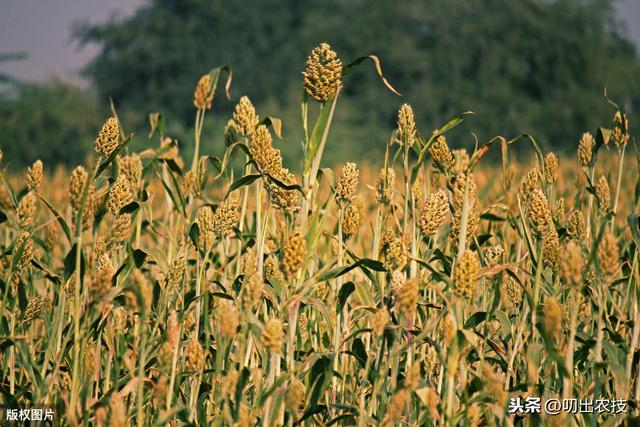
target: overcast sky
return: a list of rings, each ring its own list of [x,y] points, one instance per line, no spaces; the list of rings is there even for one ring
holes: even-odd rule
[[[72,23],[83,20],[94,22],[104,21],[114,14],[124,16],[130,14],[146,0],[0,0],[0,53],[25,52],[30,56],[25,60],[0,64],[1,70],[16,77],[27,80],[41,80],[55,76],[81,83],[78,71],[96,52],[95,46],[79,50],[77,45],[70,40],[70,27]],[[640,0],[618,0],[617,8],[619,15],[626,24],[629,35],[635,42],[640,48]]]

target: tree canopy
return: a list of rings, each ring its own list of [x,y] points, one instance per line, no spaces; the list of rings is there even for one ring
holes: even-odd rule
[[[349,80],[338,109],[333,138],[343,144],[333,144],[330,156],[343,159],[347,148],[350,156],[361,155],[377,145],[382,151],[400,103],[413,104],[419,129],[426,134],[461,111],[473,110],[477,115],[458,129],[459,144],[471,142],[471,131],[482,141],[496,135],[512,136],[529,132],[545,144],[573,149],[582,132],[608,122],[612,113],[603,96],[604,90],[628,111],[633,127],[635,106],[640,102],[640,87],[635,77],[640,68],[633,45],[626,39],[609,0],[488,0],[471,2],[464,0],[427,0],[408,2],[372,2],[365,0],[245,0],[237,3],[218,0],[150,0],[130,17],[99,24],[80,23],[73,32],[79,43],[97,43],[100,52],[85,70],[105,107],[112,98],[118,108],[135,118],[133,126],[143,127],[147,113],[161,111],[177,129],[187,129],[194,122],[193,89],[199,77],[215,66],[228,64],[234,72],[231,103],[218,94],[214,103],[222,124],[240,95],[248,95],[261,113],[285,118],[285,135],[295,143],[301,130],[286,124],[298,121],[302,85],[301,72],[309,51],[323,40],[331,44],[345,63],[363,54],[377,54],[388,79],[404,96],[400,99],[385,88],[372,70],[362,71]]]

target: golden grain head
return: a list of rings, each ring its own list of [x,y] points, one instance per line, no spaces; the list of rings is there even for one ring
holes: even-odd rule
[[[391,398],[385,414],[385,419],[395,424],[400,422],[405,415],[407,411],[410,404],[411,398],[409,390],[403,388],[397,391]]]
[[[596,193],[598,201],[598,206],[600,214],[604,216],[610,211],[611,207],[611,201],[610,188],[607,180],[605,176],[601,175],[596,186]]]
[[[53,250],[58,242],[59,234],[59,226],[56,221],[52,221],[47,224],[44,230],[44,239],[43,241],[46,249],[50,252]]]
[[[108,425],[112,427],[123,427],[128,425],[127,420],[127,409],[123,399],[119,392],[115,391],[110,396],[108,405],[109,411],[109,420]]]
[[[359,172],[355,163],[349,162],[342,167],[337,177],[337,180],[335,198],[338,205],[343,208],[353,202],[357,192],[358,180]]]
[[[235,108],[233,119],[235,123],[235,128],[241,135],[248,136],[252,135],[259,123],[259,118],[253,105],[247,96],[242,96]]]
[[[282,249],[282,269],[286,276],[291,279],[303,266],[306,256],[307,250],[305,237],[301,230],[296,229],[289,236]]]
[[[25,324],[28,324],[38,317],[39,317],[41,310],[48,305],[48,300],[43,297],[36,296],[36,297],[30,299],[27,305],[20,315],[20,321]]]
[[[614,116],[611,139],[612,139],[617,149],[620,150],[628,142],[629,136],[629,126],[627,116],[619,111],[617,111]]]
[[[406,266],[408,259],[407,249],[405,244],[402,239],[398,237],[394,237],[386,242],[383,246],[382,249],[383,264],[388,271],[401,270]]]
[[[546,197],[540,189],[536,189],[530,192],[527,215],[528,219],[534,232],[538,236],[543,236],[553,224]]]
[[[194,93],[194,105],[197,109],[202,110],[211,109],[214,93],[212,86],[212,79],[210,74],[204,74],[199,80],[196,86]]]
[[[468,213],[467,220],[466,235],[465,246],[467,250],[470,247],[479,225],[480,219],[480,207],[477,198],[473,198],[470,202],[471,205]],[[452,247],[458,248],[460,236],[462,229],[462,210],[457,210],[453,216],[451,224],[451,228],[449,237]]]
[[[215,235],[220,238],[224,238],[234,233],[234,228],[238,225],[240,218],[240,206],[237,197],[232,195],[222,202],[217,208],[213,217],[212,229]]]
[[[121,157],[118,160],[118,164],[121,175],[122,173],[129,180],[132,188],[137,190],[140,186],[143,169],[141,159],[138,154],[135,153],[133,154]]]
[[[449,205],[447,195],[444,190],[439,190],[429,195],[421,209],[420,215],[418,221],[419,226],[424,235],[431,237],[437,232],[444,222],[449,211]]]
[[[557,344],[562,335],[562,308],[557,298],[552,296],[545,296],[543,305],[542,306],[542,312],[541,325],[543,329]]]
[[[376,199],[379,204],[384,205],[389,205],[393,200],[395,193],[395,171],[390,168],[385,169],[381,169],[377,179],[376,186]]]
[[[615,277],[619,270],[619,259],[620,257],[617,239],[613,233],[608,229],[603,236],[601,241],[597,249],[597,253],[599,269],[602,276],[609,279]]]
[[[252,158],[256,163],[260,170],[266,173],[272,168],[267,167],[272,163],[271,157],[273,149],[272,145],[273,143],[271,134],[268,128],[264,125],[259,125],[251,136],[251,140],[249,146],[249,150]]]
[[[193,338],[187,343],[186,354],[186,365],[187,369],[191,371],[200,372],[204,369],[205,365],[205,356],[204,351],[200,343],[197,338]]]
[[[255,249],[252,247],[247,247],[246,252],[242,255],[241,262],[241,271],[243,275],[247,278],[257,273],[257,255]]]
[[[76,213],[79,211],[81,207],[83,192],[88,178],[88,174],[83,166],[76,166],[71,173],[69,183],[69,197],[71,205]]]
[[[553,152],[549,152],[545,158],[544,167],[544,173],[545,181],[549,184],[553,184],[558,180],[559,174],[559,169],[558,160],[556,156]]]
[[[185,198],[191,196],[196,197],[200,195],[202,181],[198,175],[195,171],[190,170],[186,172],[183,178],[180,189],[181,192]]]
[[[566,217],[565,210],[565,197],[561,197],[556,200],[555,205],[553,209],[553,218],[557,223],[562,224],[565,222],[565,215]]]
[[[118,216],[123,208],[134,201],[134,193],[129,180],[123,175],[119,175],[111,187],[107,203],[107,206],[110,212],[114,217]]]
[[[118,147],[119,143],[119,123],[117,118],[113,117],[109,117],[103,125],[94,143],[94,146],[97,153],[107,159]]]
[[[390,321],[390,317],[387,309],[383,307],[377,310],[376,311],[373,318],[371,322],[372,334],[377,337],[382,336],[385,328]]]
[[[282,272],[276,259],[271,255],[267,257],[264,263],[264,275],[265,279],[269,281],[269,282],[276,281],[281,283],[284,282],[284,276]]]
[[[343,220],[342,227],[343,238],[346,240],[352,237],[356,236],[360,228],[360,211],[359,207],[354,204],[350,204],[344,211],[344,216]]]
[[[27,170],[27,186],[29,190],[34,192],[38,192],[43,180],[43,164],[41,160],[36,160]]]
[[[439,135],[433,143],[431,147],[429,148],[429,152],[434,162],[440,169],[444,171],[448,171],[454,167],[455,161],[453,155],[449,149],[446,139],[443,135]]]
[[[408,104],[403,104],[398,111],[397,126],[397,137],[394,141],[401,145],[410,147],[414,144],[416,135],[416,126],[412,107]]]
[[[264,286],[263,281],[259,274],[253,274],[249,276],[245,276],[244,286],[243,301],[244,308],[247,310],[252,310],[259,305],[262,300],[264,291]]]
[[[267,192],[269,196],[269,200],[273,207],[281,211],[290,215],[297,211],[298,194],[297,190],[284,188],[278,183],[283,184],[286,186],[292,186],[297,185],[297,181],[295,175],[285,168],[282,168],[270,175],[279,181],[279,183],[270,178],[269,178],[264,181]]]
[[[474,174],[470,171],[462,170],[456,174],[453,183],[452,196],[451,200],[453,208],[456,212],[461,213],[464,204],[465,196],[466,195],[469,205],[470,210],[473,204],[478,204],[477,191],[477,187]]]
[[[30,190],[27,194],[22,197],[18,205],[17,209],[17,213],[18,225],[22,228],[27,229],[34,225],[36,217],[36,210],[37,198],[35,194]]]
[[[125,294],[127,303],[127,305],[137,312],[149,312],[153,301],[153,286],[144,273],[137,269],[134,269],[131,274],[132,279],[133,291],[130,291]]]
[[[560,267],[561,275],[565,282],[569,286],[575,286],[581,284],[582,280],[582,273],[584,269],[585,261],[584,256],[580,247],[574,240],[569,240],[560,253]]]
[[[396,300],[399,310],[405,317],[410,318],[415,310],[419,297],[420,288],[419,287],[419,279],[414,278],[404,281],[397,293]]]
[[[559,263],[559,255],[560,247],[559,236],[554,226],[550,226],[547,230],[542,236],[543,252],[543,265],[548,267],[555,271],[558,267]]]
[[[285,405],[288,410],[295,413],[303,407],[305,398],[306,390],[304,383],[297,378],[293,377],[290,381],[286,392],[285,399]]]
[[[218,330],[223,337],[231,338],[236,335],[240,321],[239,312],[235,305],[232,301],[224,300],[217,305],[217,310],[216,317]]]
[[[313,49],[309,57],[306,62],[306,66],[303,72],[303,78],[305,91],[308,96],[319,102],[324,102],[334,98],[342,86],[341,78],[343,66],[335,51],[332,50],[329,44],[322,43]]]
[[[577,154],[581,167],[587,168],[591,167],[593,160],[593,151],[595,144],[594,138],[589,132],[585,132],[580,139]]]
[[[264,346],[270,351],[274,353],[279,352],[284,342],[285,335],[284,332],[284,327],[282,323],[279,319],[273,318],[267,321],[263,329],[261,338]]]
[[[167,277],[168,283],[172,286],[179,286],[182,282],[184,278],[186,266],[186,258],[184,254],[180,253],[174,260],[172,264]]]
[[[472,299],[476,291],[476,287],[478,275],[480,268],[480,264],[476,254],[469,250],[466,250],[462,255],[455,265],[453,276],[453,291],[455,295],[468,299]]]
[[[197,221],[198,228],[199,232],[199,245],[206,249],[213,244],[215,236],[214,229],[214,220],[215,216],[210,206],[203,206],[198,210]]]
[[[537,168],[532,168],[522,180],[520,186],[520,192],[525,199],[528,199],[533,191],[539,188],[540,174]]]
[[[502,245],[497,245],[492,247],[491,247],[486,251],[484,255],[485,257],[485,261],[488,267],[492,267],[503,262],[504,252]]]
[[[518,308],[522,299],[522,289],[519,283],[511,276],[507,276],[504,281],[502,290],[504,291],[505,300],[510,308]]]
[[[17,256],[20,250],[23,249],[16,266],[16,271],[19,273],[26,269],[34,258],[34,252],[33,241],[29,233],[25,231],[21,231],[18,235],[15,241],[14,246],[14,256]]]
[[[480,377],[482,381],[482,386],[486,396],[501,407],[505,405],[508,393],[504,388],[504,379],[502,374],[492,368],[489,363],[484,362],[480,371]]]
[[[113,276],[115,273],[115,269],[111,258],[108,254],[104,254],[97,260],[96,270],[90,288],[93,300],[99,300],[106,296],[113,288],[112,283]]]
[[[578,210],[574,210],[569,216],[567,223],[567,233],[570,238],[579,242],[584,242],[586,238],[586,231],[585,220],[584,216],[582,212]]]

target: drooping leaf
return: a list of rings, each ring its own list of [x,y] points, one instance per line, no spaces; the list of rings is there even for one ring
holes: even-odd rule
[[[339,291],[338,299],[337,312],[341,312],[346,303],[346,302],[349,297],[355,290],[355,286],[353,282],[350,281],[344,284],[343,284]]]
[[[368,55],[359,57],[344,67],[342,72],[342,76],[345,77],[352,73],[361,63],[368,59],[369,59],[373,62],[376,72],[381,79],[385,86],[396,95],[401,96],[401,95],[387,80],[383,75],[379,58],[375,55]]]

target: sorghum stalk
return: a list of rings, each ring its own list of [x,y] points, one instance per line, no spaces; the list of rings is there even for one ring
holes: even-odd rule
[[[586,223],[586,237],[589,238],[591,234],[591,224],[593,205],[593,200],[595,196],[590,194],[589,196],[588,203]],[[593,184],[595,177],[595,165],[591,165],[589,174],[590,180]]]
[[[632,382],[631,379],[633,358],[640,339],[640,332],[639,311],[637,295],[637,286],[639,278],[637,269],[638,265],[638,252],[634,250],[634,256],[632,268],[632,272],[630,275],[630,282],[635,278],[635,286],[629,283],[629,287],[634,296],[633,300],[631,304],[634,315],[633,321],[634,321],[630,351],[627,356],[626,364],[627,380],[629,387],[629,394],[631,394],[631,386]]]
[[[569,337],[567,347],[567,354],[565,362],[565,366],[568,373],[568,379],[566,376],[563,380],[563,399],[567,399],[571,398],[573,394],[574,376],[574,368],[573,364],[574,358],[574,350],[577,320],[577,316],[579,308],[578,306],[571,307],[570,328]],[[577,295],[574,300],[576,305],[578,304]],[[575,291],[580,292],[576,289],[571,289],[570,294]]]
[[[146,321],[146,310],[142,310],[138,317],[140,337],[140,345],[137,352],[138,354],[138,376],[137,399],[137,404],[136,415],[137,425],[140,427],[144,426],[144,390],[145,376],[144,372],[146,361],[146,347],[148,336],[149,335],[144,333],[144,328]]]
[[[81,347],[80,330],[81,296],[80,294],[82,282],[81,259],[83,239],[83,219],[84,211],[90,187],[95,179],[98,167],[97,161],[92,174],[87,176],[86,182],[84,184],[83,194],[80,209],[78,209],[76,220],[76,237],[75,242],[76,246],[75,261],[75,270],[74,303],[75,307],[74,314],[74,350],[73,367],[71,391],[70,407],[75,409],[77,402],[79,389],[80,345]]]
[[[536,334],[536,324],[537,310],[539,299],[540,288],[542,280],[544,245],[541,240],[538,244],[538,252],[536,262],[536,270],[534,278],[532,301],[531,310],[531,315],[532,335],[535,336]]]
[[[340,93],[340,89],[338,89],[333,98],[326,125],[324,129],[320,143],[316,153],[312,160],[311,168],[308,174],[304,176],[303,181],[305,189],[305,197],[302,198],[302,206],[300,214],[300,225],[304,230],[306,227],[308,216],[308,212],[313,203],[313,188],[315,184],[321,160],[331,126],[338,98]]]
[[[615,223],[615,219],[616,215],[620,192],[623,168],[625,154],[626,144],[623,144],[619,150],[618,165],[618,170],[616,188],[613,207],[612,211],[613,213],[610,224],[611,230],[613,233]]]

